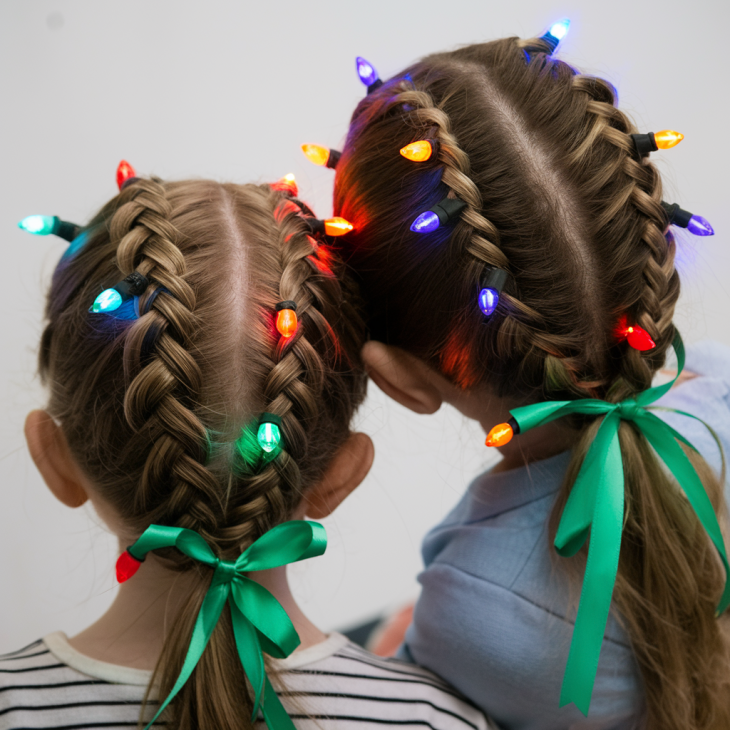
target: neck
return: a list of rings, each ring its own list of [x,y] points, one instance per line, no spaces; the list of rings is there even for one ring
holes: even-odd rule
[[[133,578],[122,584],[113,603],[106,613],[90,627],[70,639],[71,646],[79,652],[96,659],[114,664],[148,670],[154,669],[163,647],[163,641],[174,619],[200,577],[195,569],[183,573],[170,571],[151,553]],[[301,640],[300,649],[315,645],[327,637],[306,618],[292,596],[284,567],[247,575],[271,592],[288,614]]]

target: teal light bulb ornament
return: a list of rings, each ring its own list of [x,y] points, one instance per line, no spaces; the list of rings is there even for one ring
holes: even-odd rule
[[[105,290],[99,294],[90,308],[89,311],[93,313],[106,313],[114,311],[118,309],[122,303],[122,296],[115,288]]]
[[[25,218],[18,223],[18,227],[30,233],[37,235],[49,235],[53,233],[58,220],[57,216],[32,215]]]
[[[261,449],[267,453],[270,453],[276,449],[281,440],[281,433],[279,427],[276,423],[264,422],[260,424],[257,435],[257,439]]]

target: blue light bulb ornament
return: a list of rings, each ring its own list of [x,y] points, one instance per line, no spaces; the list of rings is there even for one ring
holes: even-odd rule
[[[550,54],[554,53],[562,39],[567,35],[570,25],[570,20],[566,18],[554,23],[544,35],[540,37],[550,45],[551,49]]]
[[[122,296],[115,288],[109,288],[100,293],[96,298],[89,311],[93,313],[109,313],[115,311],[120,307],[123,301]]]
[[[414,220],[410,227],[410,230],[417,233],[429,233],[438,229],[441,224],[445,224],[459,216],[467,204],[463,201],[453,198],[445,198],[429,210],[422,213]]]
[[[377,72],[373,65],[363,58],[358,56],[356,59],[356,69],[361,82],[367,87],[367,93],[370,94],[382,85],[382,81],[379,77]]]
[[[78,225],[61,220],[58,216],[54,216],[32,215],[25,218],[18,223],[18,227],[26,231],[35,235],[55,235],[60,237],[69,242],[73,241],[79,233],[80,228]]]
[[[135,271],[124,279],[116,284],[111,288],[106,289],[98,295],[89,310],[92,313],[108,314],[116,311],[125,302],[136,296],[143,294],[149,285],[149,280],[139,272]]]
[[[496,310],[499,300],[501,292],[506,282],[508,275],[507,271],[496,268],[492,268],[482,282],[482,288],[478,297],[479,308],[484,315],[488,317]]]

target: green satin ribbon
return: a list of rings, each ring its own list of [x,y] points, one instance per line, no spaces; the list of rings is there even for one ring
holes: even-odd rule
[[[186,555],[215,569],[210,586],[200,608],[184,663],[175,685],[145,729],[150,728],[187,681],[207,646],[225,604],[229,603],[236,646],[245,673],[254,691],[253,722],[260,709],[269,730],[296,730],[294,725],[282,705],[265,672],[263,652],[277,658],[286,658],[300,645],[300,638],[284,609],[269,591],[246,576],[245,572],[266,570],[324,554],[327,542],[325,528],[320,524],[308,521],[291,521],[276,526],[253,543],[233,563],[218,559],[202,536],[190,529],[150,525],[129,550],[135,558],[142,559],[149,551],[173,546]]]
[[[608,617],[618,566],[624,514],[624,472],[618,434],[621,419],[631,421],[644,435],[679,483],[705,530],[717,549],[726,571],[726,582],[718,608],[718,616],[730,604],[730,583],[727,578],[730,573],[724,542],[714,510],[700,479],[678,441],[697,451],[683,436],[648,410],[648,406],[669,391],[684,367],[685,354],[681,338],[678,333],[672,343],[679,362],[677,376],[669,383],[643,391],[634,398],[615,404],[593,399],[543,402],[510,411],[521,433],[567,415],[577,413],[604,417],[598,431],[581,467],[563,511],[554,543],[560,556],[572,556],[581,548],[590,534],[587,563],[573,635],[561,690],[560,706],[574,702],[584,715],[588,714],[602,642]],[[682,411],[676,412],[704,423],[700,419]]]

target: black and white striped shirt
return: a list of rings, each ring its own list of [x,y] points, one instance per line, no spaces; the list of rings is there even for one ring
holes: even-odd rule
[[[488,730],[493,727],[482,714],[431,672],[396,660],[379,658],[360,648],[340,634],[333,633],[324,642],[296,652],[285,660],[271,660],[284,689],[279,694],[298,730],[361,730],[378,726],[440,730]],[[56,632],[16,652],[0,657],[0,730],[130,728],[137,727],[142,699],[152,672],[105,663],[81,654],[71,647],[64,633]]]

